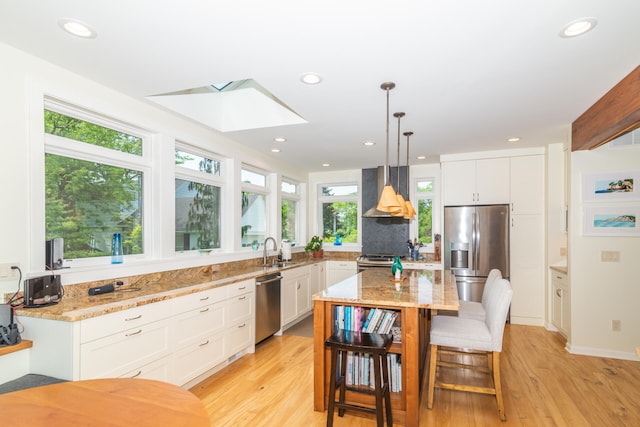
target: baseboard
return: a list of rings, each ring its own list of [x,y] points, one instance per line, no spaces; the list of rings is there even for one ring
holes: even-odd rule
[[[566,348],[569,353],[574,354],[598,357],[612,358],[617,359],[635,361],[640,361],[640,356],[636,355],[634,351],[626,352],[606,349],[587,347],[573,346],[567,343]]]
[[[544,327],[545,325],[543,319],[539,318],[535,318],[515,316],[512,315],[510,319],[510,323],[513,324],[521,325],[536,326],[540,326]]]

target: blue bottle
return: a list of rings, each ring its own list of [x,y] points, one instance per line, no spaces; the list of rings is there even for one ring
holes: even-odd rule
[[[111,264],[119,264],[123,263],[123,254],[122,237],[121,233],[114,233],[112,238],[111,259]]]
[[[342,245],[342,240],[341,235],[337,234],[335,235],[334,246],[338,246]]]

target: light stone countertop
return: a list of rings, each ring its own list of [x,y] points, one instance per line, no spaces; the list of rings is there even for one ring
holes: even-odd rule
[[[314,295],[313,300],[336,302],[347,305],[373,305],[397,307],[429,308],[447,310],[458,310],[459,304],[455,275],[449,270],[403,270],[401,281],[395,281],[388,269],[368,269],[354,276],[348,278]]]
[[[154,282],[138,287],[129,287],[125,286],[110,293],[90,296],[85,293],[77,296],[63,298],[58,304],[35,308],[17,308],[15,312],[18,316],[30,317],[72,322],[107,314],[203,291],[249,279],[254,279],[262,275],[297,267],[313,264],[313,261],[307,261],[290,263],[285,267],[253,267],[229,271],[212,272],[211,277],[179,278],[167,281]]]

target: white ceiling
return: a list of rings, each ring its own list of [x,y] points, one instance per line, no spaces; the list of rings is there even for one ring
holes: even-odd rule
[[[302,0],[183,0],[179,1],[157,0],[0,0],[0,40],[141,100],[149,96],[195,88],[231,80],[254,79],[308,122],[225,133],[228,137],[309,171],[325,170],[320,163],[327,162],[336,170],[378,166],[385,162],[385,94],[379,84],[390,80],[398,85],[390,93],[391,113],[403,110],[402,131],[411,131],[411,164],[437,161],[440,154],[537,146],[569,140],[571,122],[640,64],[640,1],[636,0],[448,0],[326,0],[314,3]],[[599,20],[595,29],[582,37],[567,39],[557,36],[566,23],[588,15]],[[64,33],[58,25],[59,18],[74,18],[91,25],[99,35],[87,41]],[[300,83],[300,74],[311,71],[322,75],[322,84],[311,86]],[[397,121],[391,116],[391,163],[396,164]],[[523,138],[517,145],[505,141],[514,135]],[[366,149],[361,143],[373,139],[378,145]],[[401,164],[407,156],[402,136]],[[275,136],[288,138],[285,143],[274,143]],[[276,144],[282,151],[277,154],[269,152]],[[428,156],[426,160],[415,160],[418,153]]]

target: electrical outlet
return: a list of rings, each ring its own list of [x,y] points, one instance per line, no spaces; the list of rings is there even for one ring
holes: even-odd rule
[[[612,320],[611,323],[611,330],[614,332],[621,332],[621,321],[619,320]]]
[[[19,274],[17,270],[13,270],[11,266],[15,266],[19,267],[19,263],[17,262],[10,262],[8,263],[0,263],[0,278],[5,278],[18,277]]]
[[[620,252],[618,251],[601,251],[601,261],[604,262],[620,262]]]

